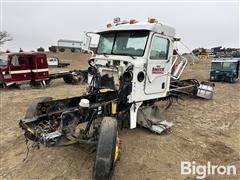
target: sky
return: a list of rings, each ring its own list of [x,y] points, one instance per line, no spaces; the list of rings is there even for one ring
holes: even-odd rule
[[[6,0],[1,2],[0,14],[1,16],[1,31],[5,30],[13,37],[13,41],[7,43],[0,48],[3,50],[17,51],[21,48],[26,51],[35,50],[40,46],[46,49],[52,45],[56,45],[59,39],[83,40],[85,31],[96,31],[105,27],[108,22],[112,21],[114,17],[119,17],[123,20],[133,18],[139,21],[147,21],[147,17],[154,17],[161,23],[172,26],[176,29],[176,36],[181,38],[183,43],[187,45],[190,49],[201,47],[209,48],[218,46],[239,48],[239,3],[235,2],[177,2],[97,2],[73,2],[54,2],[54,0],[50,2],[38,1],[32,2],[8,1]]]

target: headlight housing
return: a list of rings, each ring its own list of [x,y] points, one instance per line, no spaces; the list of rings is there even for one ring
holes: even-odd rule
[[[124,81],[129,82],[131,82],[133,78],[133,74],[132,71],[126,71],[122,74],[124,75],[122,76]]]

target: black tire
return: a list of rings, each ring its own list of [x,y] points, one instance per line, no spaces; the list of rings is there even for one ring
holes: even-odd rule
[[[1,84],[0,83],[0,88],[6,88],[7,87],[5,83]]]
[[[84,79],[86,79],[83,73],[78,73],[80,74],[69,74],[63,77],[63,78],[65,82],[65,83],[70,84],[76,85],[77,84],[83,84],[86,80]]]
[[[72,84],[82,84],[86,82],[86,78],[84,74],[85,73],[80,73],[78,74],[74,76],[73,75],[73,80]]]
[[[102,121],[100,130],[98,143],[95,162],[93,168],[93,172],[92,179],[95,180],[110,180],[112,177],[114,169],[115,162],[115,158],[117,139],[117,122],[115,118],[109,117],[104,117]]]
[[[69,74],[63,77],[64,82],[68,84],[72,84],[73,79],[73,75],[71,74]]]
[[[232,77],[230,81],[231,83],[235,83],[236,82],[236,78],[234,77]]]
[[[76,49],[75,48],[71,48],[71,52],[74,53]]]
[[[25,118],[32,118],[36,116],[38,111],[37,110],[38,103],[49,101],[53,100],[52,99],[52,97],[39,97],[33,100],[33,101],[28,108],[25,115]]]

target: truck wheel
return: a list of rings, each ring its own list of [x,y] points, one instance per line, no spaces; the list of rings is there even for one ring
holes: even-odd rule
[[[71,74],[69,74],[65,76],[64,75],[63,79],[65,83],[70,84],[71,84],[73,79],[73,75]]]
[[[235,83],[236,82],[236,78],[234,77],[233,76],[230,80],[230,83]]]
[[[0,84],[0,88],[6,88],[7,87],[5,83],[1,83],[3,84]]]
[[[75,84],[73,85],[78,84],[83,84],[85,80],[84,74],[80,73],[76,75],[72,74],[70,74],[66,76],[64,76],[64,77],[63,80],[64,78],[65,83],[70,84]]]
[[[32,118],[37,115],[38,115],[38,108],[37,110],[38,103],[49,101],[53,100],[52,99],[52,97],[39,97],[33,100],[33,101],[28,108],[25,115],[25,118]]]
[[[101,124],[97,149],[95,162],[93,168],[93,180],[110,180],[113,174],[115,162],[118,156],[118,152],[117,133],[117,120],[111,117],[104,117]]]
[[[85,78],[83,73],[80,73],[76,75],[73,75],[73,79],[72,84],[83,84],[85,82]]]

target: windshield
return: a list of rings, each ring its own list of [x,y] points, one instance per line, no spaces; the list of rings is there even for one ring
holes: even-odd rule
[[[211,69],[218,70],[236,70],[237,68],[237,62],[213,62],[211,66]]]
[[[211,69],[221,70],[222,68],[222,62],[213,62],[211,66]]]
[[[97,54],[105,54],[124,55],[139,56],[143,56],[149,32],[144,30],[138,31],[140,30],[136,31],[127,31],[109,32],[103,33],[100,35],[99,46],[98,44]]]
[[[223,70],[236,70],[237,66],[237,62],[224,62],[223,65]]]
[[[7,54],[1,54],[0,57],[0,66],[6,66],[7,64],[8,57]]]

